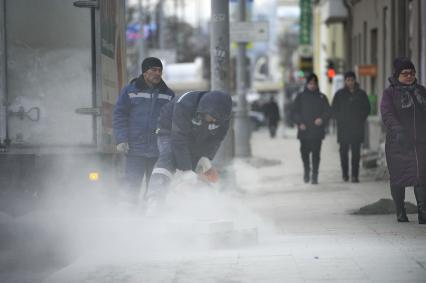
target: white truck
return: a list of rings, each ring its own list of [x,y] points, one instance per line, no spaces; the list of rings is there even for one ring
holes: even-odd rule
[[[9,199],[36,198],[48,187],[59,191],[69,189],[75,190],[96,186],[101,182],[113,182],[116,162],[112,134],[112,109],[120,89],[126,83],[125,48],[125,0],[93,0],[89,1],[57,0],[0,0],[0,200],[0,210],[7,210],[7,206],[18,207]]]

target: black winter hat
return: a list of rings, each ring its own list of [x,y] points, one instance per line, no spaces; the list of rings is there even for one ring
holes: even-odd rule
[[[158,58],[154,57],[149,57],[144,59],[141,66],[142,72],[143,73],[144,73],[149,69],[153,67],[160,67],[162,71],[163,67],[163,66],[161,62]]]
[[[346,73],[345,71],[344,78],[345,79],[350,78],[354,78],[352,79],[356,80],[356,74],[352,71],[347,71]]]
[[[415,69],[414,65],[409,58],[405,57],[398,57],[394,60],[393,64],[394,68],[394,72],[393,76],[396,78],[398,78],[402,70],[409,69],[411,69],[415,71]]]

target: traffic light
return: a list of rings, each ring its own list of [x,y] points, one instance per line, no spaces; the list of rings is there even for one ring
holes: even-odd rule
[[[328,59],[327,68],[327,76],[329,80],[329,83],[332,83],[332,81],[336,74],[334,63],[333,61],[329,60]]]

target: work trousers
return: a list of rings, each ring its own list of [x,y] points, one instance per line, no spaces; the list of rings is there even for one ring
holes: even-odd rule
[[[145,177],[147,186],[148,186],[153,169],[155,163],[158,158],[152,158],[141,156],[127,155],[126,159],[126,163],[125,174],[127,184],[126,188],[129,194],[134,195],[135,197],[139,196],[143,178]]]

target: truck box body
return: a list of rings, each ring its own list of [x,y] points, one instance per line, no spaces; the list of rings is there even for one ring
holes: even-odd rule
[[[88,173],[103,170],[103,176],[111,177],[114,164],[114,151],[111,120],[113,106],[121,88],[125,82],[125,0],[72,1],[44,0],[0,0],[0,40],[0,102],[0,141],[3,151],[0,155],[0,192],[19,190],[28,190],[35,192],[52,184],[64,184],[63,180],[88,181]],[[76,7],[73,2],[90,2],[98,5],[94,8]]]

